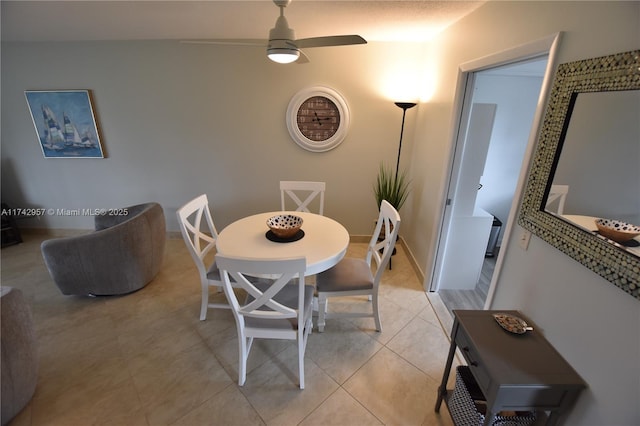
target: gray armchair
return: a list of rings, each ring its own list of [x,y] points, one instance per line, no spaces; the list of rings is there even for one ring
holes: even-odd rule
[[[129,213],[125,215],[108,214],[95,216],[95,232],[84,235],[46,240],[41,245],[42,256],[52,278],[64,295],[114,295],[130,293],[146,286],[160,270],[164,254],[166,235],[165,217],[161,206],[156,203],[147,203],[124,208]]]

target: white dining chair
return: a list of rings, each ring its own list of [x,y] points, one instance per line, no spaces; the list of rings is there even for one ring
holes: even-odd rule
[[[242,387],[246,380],[247,361],[254,338],[296,340],[298,353],[299,387],[304,390],[304,357],[308,336],[312,328],[312,301],[315,288],[311,285],[305,285],[305,277],[306,261],[304,257],[276,260],[267,260],[229,257],[218,254],[216,259],[222,274],[224,289],[233,311],[237,327],[239,347],[238,384]],[[246,300],[240,303],[232,285],[232,278],[247,294]],[[263,276],[269,277],[252,283],[250,277]]]
[[[555,202],[556,207],[555,211],[558,215],[562,215],[564,210],[564,206],[569,189],[569,185],[552,184],[547,198],[546,209],[551,209],[551,207]]]
[[[209,210],[207,194],[203,194],[190,201],[177,210],[178,221],[182,236],[195,263],[200,277],[202,294],[201,301],[200,320],[205,320],[208,308],[231,308],[227,303],[209,303],[209,292],[211,286],[221,292],[223,287],[221,276],[216,263],[212,256],[212,262],[209,266],[205,265],[206,257],[215,247],[218,234]]]
[[[318,298],[318,331],[323,332],[327,318],[374,317],[376,330],[381,332],[381,324],[378,305],[378,297],[380,281],[393,252],[401,221],[399,214],[393,206],[385,200],[382,200],[380,208],[379,216],[364,259],[348,257],[341,260],[338,264],[316,276],[316,286]],[[366,312],[327,312],[327,298],[332,297],[355,296],[364,295],[369,296],[367,303],[371,302],[371,309]],[[375,262],[375,267],[372,273],[372,258]]]
[[[313,205],[317,205],[317,213],[323,216],[324,204],[325,182],[297,181],[280,181],[281,205],[282,211],[287,210],[287,200],[292,200],[295,204],[295,211],[299,211],[310,212],[310,207],[315,198],[319,197],[319,200],[314,202]],[[305,197],[303,201],[300,197]]]

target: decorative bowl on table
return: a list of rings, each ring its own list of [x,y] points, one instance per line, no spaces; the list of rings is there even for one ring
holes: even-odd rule
[[[283,239],[291,238],[295,236],[301,228],[303,221],[301,217],[289,214],[281,214],[270,217],[267,221],[267,225],[273,234],[277,237]]]
[[[624,243],[640,235],[640,226],[633,225],[619,220],[603,219],[602,218],[595,221],[599,234],[616,242],[620,243]]]
[[[494,313],[493,316],[497,323],[505,330],[515,334],[523,334],[527,331],[533,331],[533,327],[530,327],[523,319],[516,316],[505,313]]]

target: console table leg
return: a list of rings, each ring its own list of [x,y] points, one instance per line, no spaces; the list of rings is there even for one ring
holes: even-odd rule
[[[442,402],[447,393],[447,389],[446,388],[448,379],[452,365],[454,356],[455,356],[456,344],[454,339],[451,340],[450,348],[441,383],[438,389],[438,396],[435,407],[435,412],[438,413]],[[454,331],[456,327],[454,324]]]

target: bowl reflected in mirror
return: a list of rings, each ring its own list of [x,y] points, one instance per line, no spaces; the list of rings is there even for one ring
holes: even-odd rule
[[[289,214],[282,214],[270,217],[267,221],[267,225],[273,234],[280,238],[284,239],[293,237],[301,228],[303,221],[301,217]]]
[[[624,243],[640,235],[640,226],[633,225],[619,220],[603,219],[602,218],[595,221],[599,233],[607,238],[619,243]]]

